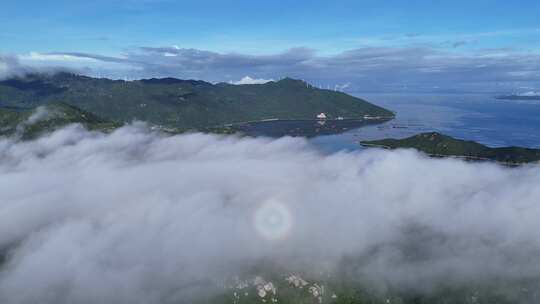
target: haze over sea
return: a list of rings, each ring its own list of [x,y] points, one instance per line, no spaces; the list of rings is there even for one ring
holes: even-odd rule
[[[519,146],[535,148],[540,148],[540,101],[498,100],[493,95],[479,94],[420,94],[416,93],[376,94],[353,94],[393,111],[397,114],[396,119],[381,125],[368,126],[346,132],[341,134],[315,137],[309,141],[325,152],[334,152],[342,150],[352,150],[363,149],[357,141],[392,137],[397,138],[402,138],[414,135],[421,132],[436,131],[461,139],[472,140],[492,147],[511,146]]]

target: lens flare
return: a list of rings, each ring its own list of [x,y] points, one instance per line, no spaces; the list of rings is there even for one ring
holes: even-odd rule
[[[258,233],[267,240],[279,240],[287,237],[293,225],[291,213],[285,205],[275,201],[270,201],[261,205],[255,213],[254,220],[255,227]]]

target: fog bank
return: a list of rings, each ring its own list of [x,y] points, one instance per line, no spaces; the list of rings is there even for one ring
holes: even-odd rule
[[[540,167],[509,169],[492,164],[476,164],[447,159],[428,159],[412,151],[367,151],[322,155],[302,139],[285,138],[274,140],[190,134],[169,137],[150,132],[142,126],[135,125],[122,128],[109,135],[89,132],[77,126],[71,126],[34,141],[23,142],[7,139],[0,140],[0,247],[10,251],[0,274],[0,303],[170,303],[181,300],[205,286],[212,286],[261,260],[274,262],[284,268],[309,266],[307,271],[338,268],[345,257],[359,260],[347,273],[384,285],[429,288],[438,282],[471,281],[490,279],[537,279],[540,275],[540,186]]]

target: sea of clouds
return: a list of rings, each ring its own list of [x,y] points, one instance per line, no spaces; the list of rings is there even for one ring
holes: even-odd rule
[[[430,159],[409,150],[392,151],[370,150],[323,155],[302,139],[289,138],[273,139],[193,134],[165,136],[136,123],[109,134],[89,132],[75,124],[33,141],[0,140],[0,247],[6,254],[0,273],[0,303],[177,303],[220,284],[224,280],[262,261],[270,261],[283,269],[306,267],[306,271],[339,269],[344,257],[359,259],[347,273],[383,285],[411,288],[430,288],[440,282],[473,282],[495,278],[506,280],[537,279],[540,275],[540,168],[535,166],[509,169],[493,164],[469,163],[448,159]]]

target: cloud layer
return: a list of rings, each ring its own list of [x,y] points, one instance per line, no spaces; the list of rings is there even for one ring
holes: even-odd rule
[[[231,82],[231,83],[236,85],[255,84],[263,84],[271,81],[275,81],[272,79],[263,79],[251,78],[250,76],[246,76],[240,79],[241,80]]]
[[[70,52],[60,52],[46,54],[56,58],[66,55],[72,63],[74,58],[97,61],[101,64],[100,71],[118,77],[126,76],[135,78],[172,76],[183,78],[193,78],[211,81],[235,81],[246,75],[264,79],[277,79],[287,76],[309,80],[312,84],[328,87],[350,82],[349,91],[454,91],[479,92],[509,91],[521,86],[540,87],[540,54],[532,52],[519,52],[509,49],[489,49],[458,52],[426,47],[367,47],[349,50],[331,56],[320,56],[315,50],[304,48],[294,48],[278,54],[262,55],[253,55],[237,53],[223,53],[194,49],[175,47],[141,47],[129,50],[120,57],[105,56],[94,54]],[[464,42],[455,42],[454,47],[458,46]]]
[[[51,61],[51,57],[34,54],[34,56],[29,56],[35,60],[30,64],[20,60],[21,56],[9,55],[4,55],[0,53],[0,81],[7,78],[18,77],[22,77],[31,73],[55,73],[61,71],[71,71],[83,73],[87,73],[91,71],[91,68],[87,67],[84,68],[77,65],[73,66],[66,63],[65,56],[58,56],[64,59],[61,60]],[[36,64],[36,60],[41,62],[37,63]]]
[[[439,283],[474,282],[491,279],[504,280],[538,279],[540,275],[540,242],[538,238],[540,207],[540,168],[506,169],[492,164],[473,164],[452,160],[427,159],[411,151],[370,151],[322,155],[301,139],[256,139],[194,134],[165,137],[139,126],[124,127],[109,135],[87,132],[76,125],[31,142],[0,141],[0,248],[11,248],[9,257],[0,274],[0,303],[173,303],[217,284],[223,279],[238,273],[262,260],[269,260],[287,269],[309,265],[311,271],[334,269],[347,257],[354,257],[358,263],[348,268],[351,275],[386,285],[420,288],[428,288]]]
[[[29,72],[31,70],[28,68],[26,68],[20,65],[17,57],[13,56],[1,55],[0,53],[0,80],[5,78],[17,76],[21,76]]]

